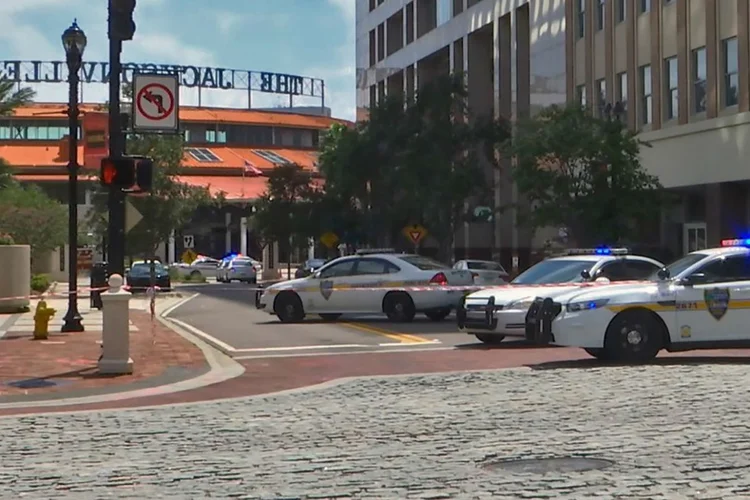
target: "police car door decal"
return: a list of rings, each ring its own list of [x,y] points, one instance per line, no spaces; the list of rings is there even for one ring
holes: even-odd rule
[[[708,312],[718,321],[724,317],[728,309],[731,298],[729,288],[714,288],[704,290],[704,300],[706,304]]]
[[[322,280],[319,285],[320,293],[326,301],[329,300],[333,292],[334,285],[332,280]]]

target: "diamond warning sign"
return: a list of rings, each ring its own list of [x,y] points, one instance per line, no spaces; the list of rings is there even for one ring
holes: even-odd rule
[[[421,225],[416,224],[414,225],[410,225],[403,228],[402,233],[407,238],[415,245],[419,244],[428,234],[427,230]]]

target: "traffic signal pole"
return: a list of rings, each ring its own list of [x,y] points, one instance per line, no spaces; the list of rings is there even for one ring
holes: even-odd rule
[[[114,157],[119,157],[125,154],[125,134],[124,134],[120,108],[121,60],[122,40],[115,36],[109,35],[109,64],[110,68],[109,83],[109,156]],[[108,201],[108,230],[107,237],[108,243],[107,256],[109,275],[116,274],[124,275],[125,269],[125,194],[120,187],[110,187]],[[113,14],[112,7],[112,0],[109,1],[109,13],[110,33],[112,33]]]

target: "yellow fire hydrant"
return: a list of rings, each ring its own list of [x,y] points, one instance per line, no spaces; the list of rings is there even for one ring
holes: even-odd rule
[[[49,333],[49,323],[51,318],[56,313],[56,309],[47,307],[46,301],[40,300],[37,306],[34,316],[34,340],[47,340]]]

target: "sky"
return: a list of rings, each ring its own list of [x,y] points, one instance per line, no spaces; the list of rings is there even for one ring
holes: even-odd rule
[[[137,27],[133,41],[124,42],[122,61],[127,62],[189,65],[263,71],[314,77],[325,80],[326,103],[335,117],[353,120],[355,113],[355,0],[137,0],[135,19]],[[88,43],[84,55],[84,61],[108,61],[107,20],[107,0],[0,0],[0,60],[65,60],[60,36],[75,18],[87,35]],[[246,91],[211,90],[202,92],[202,105],[229,107],[247,107]],[[67,84],[35,84],[39,102],[67,101]],[[253,92],[252,107],[268,107],[288,105],[288,97]],[[107,86],[99,83],[85,84],[82,95],[87,102],[107,101]],[[198,105],[197,92],[192,89],[181,89],[181,105]],[[296,105],[320,105],[319,98],[295,98]]]

